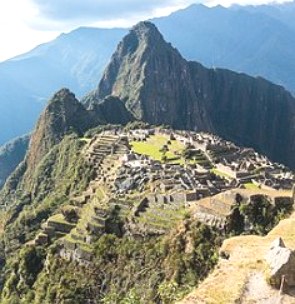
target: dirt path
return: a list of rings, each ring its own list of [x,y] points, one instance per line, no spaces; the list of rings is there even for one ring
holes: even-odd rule
[[[245,288],[243,295],[241,299],[241,303],[249,303],[270,304],[281,304],[282,302],[282,297],[280,296],[278,291],[273,289],[268,285],[262,272],[256,272],[258,273],[251,274]]]
[[[261,272],[256,272],[251,274],[245,287],[245,289],[241,299],[240,300],[240,304],[291,304],[295,302],[294,297],[285,294],[280,295],[279,291],[275,289],[270,287],[267,283],[264,274]]]

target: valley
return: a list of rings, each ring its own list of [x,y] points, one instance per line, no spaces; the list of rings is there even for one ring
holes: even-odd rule
[[[79,147],[77,157],[88,168],[87,181],[81,189],[72,190],[60,201],[57,184],[46,196],[33,198],[29,205],[34,207],[34,214],[28,215],[29,204],[19,214],[25,219],[17,224],[24,227],[26,241],[22,247],[6,243],[7,262],[11,263],[10,251],[14,248],[25,258],[29,254],[38,257],[40,270],[32,283],[25,279],[22,294],[26,300],[31,292],[35,303],[43,301],[49,297],[44,292],[50,292],[52,299],[72,299],[73,303],[84,303],[86,296],[89,302],[104,301],[108,303],[119,303],[129,297],[144,297],[143,303],[162,301],[166,303],[180,299],[211,270],[217,261],[223,262],[216,257],[222,241],[232,235],[247,234],[265,235],[283,218],[288,217],[293,208],[293,188],[294,176],[286,167],[272,162],[252,149],[239,147],[212,134],[191,132],[160,128],[135,129],[132,125],[124,127],[113,126],[104,131],[91,130],[82,137],[75,139]],[[73,300],[77,291],[65,286],[53,287],[57,283],[53,273],[57,273],[66,280],[73,280],[75,288],[81,288],[80,298]],[[158,277],[153,279],[153,287],[144,291],[142,285],[156,271],[152,263],[156,255]],[[109,262],[128,269],[138,281],[126,277],[124,270],[111,276],[112,267]],[[141,273],[142,266],[129,268],[143,258],[140,249],[151,245],[147,256],[142,261],[146,273]],[[6,280],[2,297],[11,301],[13,293]],[[128,245],[136,251],[123,254],[121,258],[116,255]],[[54,213],[46,219],[40,216],[49,206]],[[203,260],[199,268],[192,269],[189,263],[193,263],[193,259]],[[221,250],[233,257],[226,240]],[[176,236],[182,239],[183,245],[172,245]],[[17,269],[14,280],[24,271],[20,263]],[[173,290],[166,290],[166,294],[156,295],[166,285]],[[103,286],[101,279],[107,284],[117,279],[119,284]],[[58,205],[45,203],[51,198],[59,201]],[[6,233],[16,224],[6,222]],[[57,263],[63,268],[63,274],[55,269]],[[10,214],[14,207],[7,205],[6,213]],[[177,246],[166,251],[161,246]],[[75,277],[69,275],[70,269],[74,269]],[[31,226],[36,219],[40,223],[36,226]],[[86,279],[78,279],[83,272]],[[171,266],[182,261],[186,264]],[[48,270],[50,274],[49,278],[44,277]],[[178,274],[168,273],[178,269]],[[33,290],[27,294],[29,285]],[[188,300],[196,297],[189,295]],[[121,284],[127,284],[123,290]],[[44,174],[40,171],[39,178]],[[111,244],[116,244],[112,250]]]
[[[9,145],[3,151],[4,159],[11,159],[11,164],[3,178],[0,194],[0,303],[7,304],[85,304],[159,304],[182,303],[231,304],[270,303],[278,300],[288,304],[293,301],[295,259],[293,227],[294,216],[295,148],[294,136],[295,98],[287,90],[264,79],[219,68],[207,68],[200,63],[185,60],[177,49],[167,42],[154,24],[145,20],[134,26],[118,45],[96,88],[80,100],[68,88],[62,88],[53,95],[39,118],[32,134]],[[277,296],[281,285],[283,292]]]

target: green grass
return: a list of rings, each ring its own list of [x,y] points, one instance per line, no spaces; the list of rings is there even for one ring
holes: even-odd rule
[[[79,245],[81,249],[82,249],[89,252],[90,254],[93,250],[93,247],[90,245],[86,243],[79,240],[74,240],[71,235],[72,234],[68,234],[63,238],[67,241],[71,243]]]
[[[136,154],[146,155],[150,157],[155,160],[161,161],[163,154],[160,150],[169,141],[169,137],[164,135],[155,135],[150,137],[147,141],[143,142],[139,142],[135,141],[131,142],[133,152],[138,153]],[[183,144],[175,140],[172,140],[170,145],[167,145],[169,150],[166,154],[168,164],[170,162],[180,164],[184,164],[184,159],[180,156],[184,148]]]
[[[96,195],[97,199],[101,200],[105,199],[106,195],[105,196],[105,192],[102,188],[103,187],[98,188],[96,191]]]
[[[54,216],[50,217],[48,221],[53,222],[59,223],[63,224],[72,225],[72,224],[65,220],[64,216],[61,214],[55,214],[57,215],[52,215]]]
[[[138,218],[138,222],[146,224],[149,226],[151,226],[166,229],[170,229],[173,227],[184,218],[187,212],[188,211],[184,208],[179,208],[178,210],[174,210],[166,209],[158,208],[160,209],[153,209],[149,210],[149,209]]]
[[[251,190],[255,190],[259,189],[259,187],[251,182],[249,183],[244,184],[245,188]]]
[[[223,178],[230,179],[231,179],[233,178],[229,175],[223,172],[222,172],[215,168],[214,168],[210,170],[212,171],[211,172]]]

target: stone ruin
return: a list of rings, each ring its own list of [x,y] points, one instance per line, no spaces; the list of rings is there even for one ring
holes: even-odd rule
[[[295,251],[292,250],[286,247],[282,239],[279,237],[272,243],[270,248],[265,258],[267,263],[269,267],[270,275],[269,280],[271,285],[277,288],[293,287],[295,287]],[[281,286],[282,280],[284,277],[284,286]]]
[[[225,232],[229,232],[231,230],[232,222],[241,221],[241,219],[237,218],[236,209],[241,203],[248,204],[259,204],[261,200],[266,199],[270,203],[273,208],[280,209],[291,210],[294,204],[294,200],[292,196],[284,195],[270,196],[261,190],[256,192],[255,194],[249,193],[243,189],[235,189],[224,192],[197,201],[194,206],[193,214],[194,218],[210,226]],[[245,232],[251,231],[252,225],[247,218],[244,218],[244,226]],[[240,202],[236,201],[239,196],[240,198]]]

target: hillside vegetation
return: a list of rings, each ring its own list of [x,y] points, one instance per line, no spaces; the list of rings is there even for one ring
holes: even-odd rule
[[[229,256],[229,260],[220,259],[216,268],[199,287],[183,300],[176,303],[183,304],[203,303],[210,304],[227,304],[240,302],[241,303],[266,303],[262,301],[269,301],[269,303],[294,303],[294,296],[286,294],[280,295],[279,291],[270,287],[266,284],[268,276],[268,267],[266,264],[265,257],[273,241],[279,237],[283,239],[288,248],[295,249],[295,214],[293,213],[290,218],[283,220],[268,233],[265,237],[253,236],[238,236],[225,240],[220,250],[222,252]]]
[[[282,88],[264,80],[224,70],[204,68],[201,64],[186,61],[163,37],[151,22],[143,22],[135,26],[119,45],[97,89],[89,94],[81,104],[69,89],[64,88],[53,95],[37,123],[25,158],[7,180],[0,194],[0,302],[6,304],[80,304],[88,303],[131,304],[169,304],[182,299],[196,287],[201,286],[192,297],[210,302],[226,303],[250,297],[245,291],[245,284],[253,286],[252,271],[258,280],[264,268],[262,248],[276,230],[293,224],[293,218],[280,222],[294,212],[294,173],[284,166],[259,153],[265,150],[273,157],[294,165],[294,130],[291,123],[295,112],[294,97]],[[258,152],[251,148],[240,146],[218,136],[214,132],[258,148]],[[292,227],[277,232],[288,238],[293,236]],[[249,138],[250,130],[256,132]]]
[[[12,173],[24,158],[28,148],[29,142],[29,135],[27,135],[13,140],[1,147],[0,148],[0,189],[1,189],[9,175]]]

